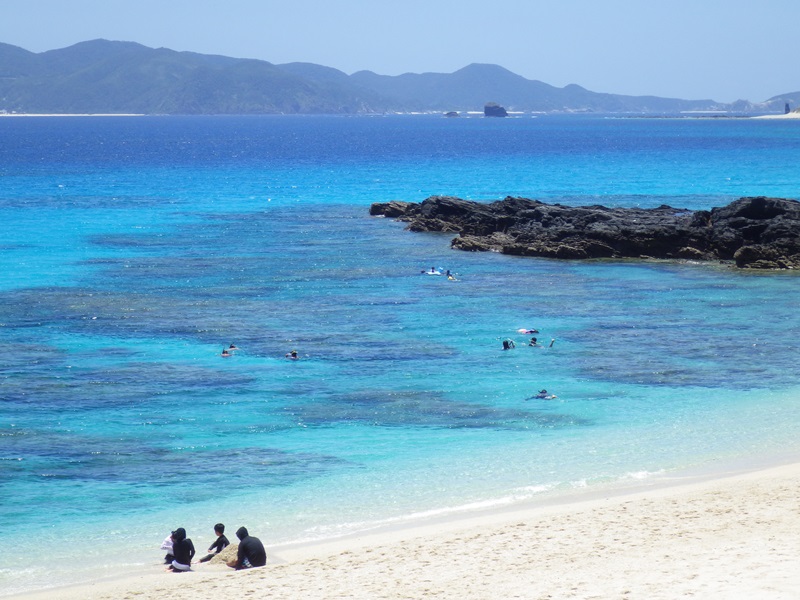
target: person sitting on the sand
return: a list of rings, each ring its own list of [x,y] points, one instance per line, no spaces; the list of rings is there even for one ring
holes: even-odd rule
[[[182,572],[189,571],[191,567],[191,561],[195,554],[195,549],[191,540],[186,537],[186,532],[184,528],[178,528],[172,533],[173,545],[173,551],[174,559],[168,569],[175,572]]]
[[[256,567],[260,567],[266,565],[266,553],[263,544],[258,538],[249,535],[248,531],[243,525],[235,532],[240,541],[237,553],[237,558],[228,562],[227,565],[238,570]]]
[[[173,542],[172,533],[165,538],[160,547],[161,550],[165,550],[167,552],[164,558],[164,564],[170,564],[174,560],[173,549]]]
[[[217,537],[216,541],[207,549],[209,553],[198,562],[206,562],[210,560],[230,544],[230,542],[224,534],[224,524],[218,522],[214,527],[214,532]]]

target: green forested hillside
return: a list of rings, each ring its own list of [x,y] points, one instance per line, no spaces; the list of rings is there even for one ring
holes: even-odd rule
[[[561,112],[602,112],[651,114],[687,111],[731,110],[742,112],[782,112],[785,104],[800,93],[782,95],[760,104],[739,101],[734,107],[709,100],[689,100],[596,93],[574,84],[561,88],[521,77],[497,65],[473,64],[450,74],[430,73],[386,76],[364,71],[348,75],[333,68],[307,63],[277,65],[264,61],[149,48],[136,43],[96,40],[37,54],[0,42],[0,112],[36,113],[237,114],[360,114],[421,111],[481,111],[487,102],[495,102],[512,111]]]

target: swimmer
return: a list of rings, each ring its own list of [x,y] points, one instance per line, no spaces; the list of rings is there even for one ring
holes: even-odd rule
[[[298,360],[299,358],[298,354],[296,350],[292,350],[292,351],[286,354],[285,357],[290,359],[293,360]]]
[[[555,395],[549,395],[546,389],[542,389],[536,394],[527,399],[555,399],[558,397]]]
[[[232,343],[231,343],[228,349],[231,353],[232,352],[240,349]]]
[[[502,345],[503,343],[503,350],[508,350],[513,349],[515,348],[515,344],[513,340],[507,339],[502,341]]]
[[[537,339],[536,337],[533,337],[530,339],[529,346],[534,347],[541,347],[541,344],[538,344]]]
[[[231,352],[229,352],[227,348],[223,348],[221,355],[223,357],[229,357],[233,355]]]
[[[522,328],[517,330],[518,332],[519,333],[528,335],[537,334],[539,333],[539,330],[535,329],[526,329]]]

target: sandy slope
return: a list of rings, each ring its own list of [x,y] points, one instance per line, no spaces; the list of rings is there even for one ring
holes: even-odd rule
[[[270,562],[266,568],[236,572],[219,565],[200,565],[188,574],[169,574],[154,566],[151,572],[122,579],[22,596],[26,598],[175,600],[224,597],[306,600],[342,598],[385,599],[414,598],[458,599],[633,598],[639,599],[708,598],[788,599],[800,597],[800,463],[739,476],[607,498],[475,516],[466,519],[303,548],[268,550]]]

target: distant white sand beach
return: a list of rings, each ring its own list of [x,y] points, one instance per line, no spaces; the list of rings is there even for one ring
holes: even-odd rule
[[[235,572],[221,565],[196,565],[190,574],[169,574],[156,564],[147,572],[86,585],[17,596],[31,600],[57,597],[63,600],[105,600],[134,597],[143,600],[176,600],[218,596],[316,600],[335,598],[391,599],[435,597],[461,600],[495,598],[624,598],[673,599],[678,597],[772,599],[796,598],[800,580],[796,557],[800,554],[800,522],[797,499],[800,488],[800,463],[752,473],[598,499],[495,513],[319,545],[290,549],[268,548],[269,562],[266,568]]]
[[[800,119],[800,108],[785,114],[769,115],[764,115],[752,118],[761,119]]]

